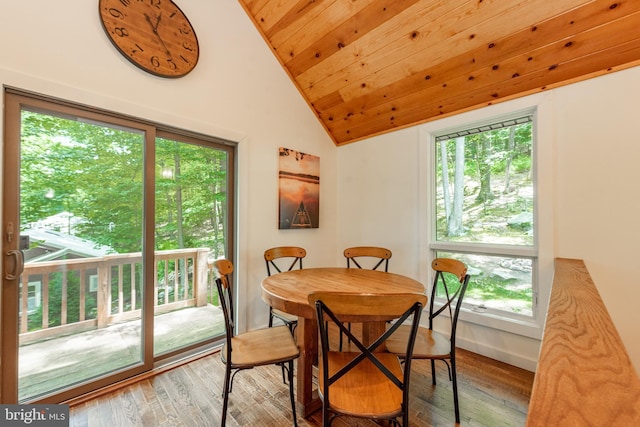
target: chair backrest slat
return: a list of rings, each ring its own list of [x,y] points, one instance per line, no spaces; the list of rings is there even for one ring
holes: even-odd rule
[[[230,276],[233,272],[233,265],[228,259],[221,259],[214,262],[214,266],[216,273],[216,278],[215,280],[218,292],[219,301],[222,308],[225,322],[227,359],[225,360],[231,360],[230,358],[232,338],[235,334],[234,317],[234,310],[232,290],[230,283]]]
[[[292,246],[282,246],[268,249],[264,252],[264,257],[268,276],[271,276],[272,272],[271,269],[273,268],[275,272],[280,273],[283,271],[292,271],[297,265],[299,269],[302,269],[302,261],[305,256],[306,258],[306,251],[304,248]],[[291,263],[288,268],[284,268],[282,265],[278,265],[277,260],[282,260],[283,263],[291,261]]]
[[[376,264],[370,269],[377,270],[384,262],[384,271],[388,271],[389,259],[391,258],[392,254],[391,250],[382,247],[364,246],[354,247],[346,248],[343,253],[347,261],[347,267],[351,268],[351,261],[358,268],[363,268],[358,261],[359,258],[367,257],[372,258],[379,258]]]
[[[451,328],[451,340],[454,345],[457,325],[457,321],[462,304],[463,298],[469,283],[470,276],[467,272],[467,268],[465,264],[458,260],[450,258],[435,258],[432,263],[432,267],[435,273],[429,304],[429,329],[433,329],[433,320],[445,311],[448,311]],[[438,289],[444,290],[444,298],[438,300],[443,303],[436,309],[435,303],[437,296]],[[447,275],[455,277],[455,283],[447,283]]]

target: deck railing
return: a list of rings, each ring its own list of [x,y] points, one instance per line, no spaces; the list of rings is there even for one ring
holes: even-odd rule
[[[142,298],[142,253],[110,255],[99,257],[32,263],[26,263],[21,278],[20,301],[20,340],[22,344],[48,338],[62,334],[79,332],[91,329],[102,328],[114,323],[140,318]],[[162,313],[185,307],[202,306],[210,302],[217,304],[212,263],[208,261],[209,250],[205,248],[159,251],[155,252],[154,273],[155,279],[154,290],[155,314]]]

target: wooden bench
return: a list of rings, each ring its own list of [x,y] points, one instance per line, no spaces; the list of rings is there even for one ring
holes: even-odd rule
[[[608,312],[582,260],[568,259],[556,259],[554,279],[538,364],[533,386],[526,426],[531,427],[544,426],[640,426],[640,381]]]

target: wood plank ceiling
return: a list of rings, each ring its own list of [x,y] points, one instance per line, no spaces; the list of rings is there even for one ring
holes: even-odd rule
[[[239,0],[261,34],[334,141],[338,146],[387,132],[640,64],[640,0],[286,0]]]

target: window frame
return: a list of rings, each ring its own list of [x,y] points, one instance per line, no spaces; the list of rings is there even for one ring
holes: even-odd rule
[[[420,274],[431,289],[433,279],[433,273],[430,267],[437,250],[464,252],[464,249],[472,249],[475,253],[478,245],[473,243],[451,245],[448,243],[435,241],[436,218],[433,192],[436,188],[436,174],[435,144],[436,136],[467,128],[523,115],[528,113],[533,115],[532,131],[533,135],[532,160],[532,168],[535,202],[534,223],[537,228],[533,246],[509,246],[509,254],[533,258],[533,298],[532,316],[512,315],[500,310],[489,310],[482,312],[475,312],[467,305],[462,306],[460,321],[537,339],[541,338],[553,273],[553,221],[552,198],[553,177],[551,172],[546,176],[540,175],[540,162],[544,161],[547,168],[552,167],[553,119],[552,98],[546,93],[522,98],[460,114],[422,125],[419,130],[420,188],[420,256],[421,261]],[[503,255],[505,246],[483,244],[488,255]]]

